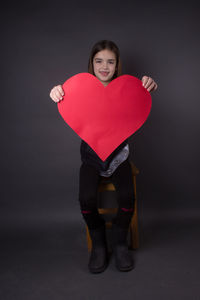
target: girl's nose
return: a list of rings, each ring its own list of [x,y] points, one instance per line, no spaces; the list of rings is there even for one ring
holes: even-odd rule
[[[107,69],[107,62],[104,62],[103,64],[103,68]]]

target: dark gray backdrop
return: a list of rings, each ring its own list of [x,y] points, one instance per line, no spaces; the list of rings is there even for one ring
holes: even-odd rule
[[[199,135],[200,131],[199,110],[199,26],[198,1],[176,2],[122,1],[75,1],[71,2],[61,1],[33,1],[4,4],[1,13],[2,42],[1,47],[1,145],[0,149],[1,159],[1,198],[0,202],[2,230],[35,227],[48,224],[66,224],[71,220],[82,224],[78,201],[78,179],[80,162],[80,138],[63,121],[58,112],[56,104],[49,97],[50,90],[57,84],[61,84],[72,75],[87,71],[88,58],[91,48],[96,41],[103,39],[113,40],[120,48],[123,70],[123,74],[130,74],[141,79],[144,74],[150,76],[158,83],[158,90],[151,93],[153,102],[151,114],[141,129],[131,137],[131,157],[140,171],[137,181],[138,199],[140,207],[140,215],[145,214],[147,218],[168,218],[180,216],[184,218],[189,215],[199,218],[199,154],[200,150]]]
[[[158,90],[151,93],[153,102],[151,113],[146,123],[131,139],[133,160],[141,172],[138,178],[138,192],[144,206],[154,211],[191,210],[199,209],[198,181],[199,163],[199,104],[198,89],[199,37],[198,33],[199,25],[197,6],[189,2],[183,5],[166,4],[127,1],[123,4],[119,1],[98,3],[80,1],[68,4],[64,1],[50,2],[41,2],[35,1],[27,4],[5,6],[1,19],[3,30],[1,88],[1,172],[2,192],[1,203],[5,219],[18,218],[19,212],[25,210],[27,216],[42,214],[42,219],[46,210],[53,214],[63,212],[63,216],[76,214],[78,209],[77,201],[78,175],[80,163],[79,145],[81,140],[64,122],[58,113],[56,104],[51,101],[49,94],[52,87],[63,82],[74,74],[87,71],[87,63],[92,44],[101,39],[110,39],[117,43],[120,48],[124,74],[130,74],[141,79],[143,75],[150,75],[158,84]]]

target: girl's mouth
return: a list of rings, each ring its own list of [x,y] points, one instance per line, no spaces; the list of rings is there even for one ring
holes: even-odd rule
[[[100,71],[100,74],[106,77],[109,73],[110,72],[106,72]]]

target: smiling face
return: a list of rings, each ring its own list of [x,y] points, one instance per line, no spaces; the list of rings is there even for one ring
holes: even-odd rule
[[[101,81],[104,86],[107,86],[112,79],[114,74],[116,70],[116,58],[115,53],[107,49],[97,52],[93,59],[93,67],[95,76]]]

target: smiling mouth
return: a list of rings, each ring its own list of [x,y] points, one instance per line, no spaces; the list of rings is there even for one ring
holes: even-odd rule
[[[101,70],[100,74],[106,77],[109,73],[110,72],[102,72]]]

